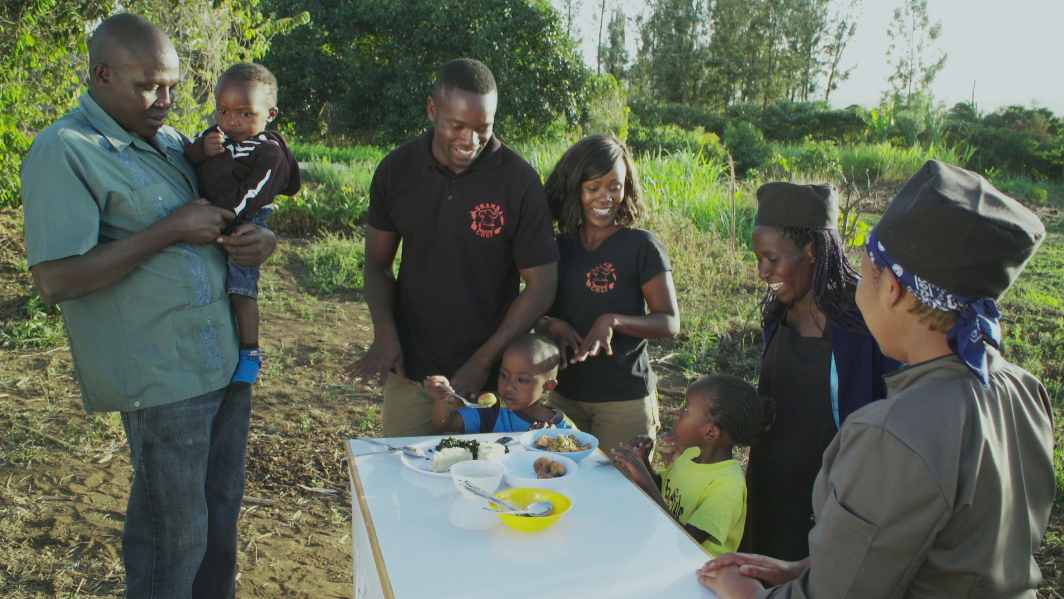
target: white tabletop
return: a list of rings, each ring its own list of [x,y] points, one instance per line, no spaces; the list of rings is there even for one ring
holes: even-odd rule
[[[350,461],[356,561],[373,559],[374,564],[355,563],[356,597],[377,595],[364,591],[367,570],[380,583],[382,596],[401,599],[467,597],[519,599],[551,595],[586,598],[715,598],[713,593],[698,583],[694,573],[710,556],[662,509],[612,466],[598,464],[607,460],[599,451],[582,460],[571,484],[558,490],[573,501],[572,509],[551,528],[536,533],[517,532],[502,524],[497,516],[481,508],[487,503],[460,495],[450,478],[435,478],[402,465],[399,454],[362,441],[349,440],[347,453],[360,456]],[[422,437],[384,439],[395,447],[435,438]],[[495,440],[499,433],[468,436],[482,440]],[[520,444],[513,442],[510,451],[522,451]]]

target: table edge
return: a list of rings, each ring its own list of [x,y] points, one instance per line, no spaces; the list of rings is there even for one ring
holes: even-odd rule
[[[355,493],[361,514],[366,527],[376,568],[381,582],[383,592],[386,599],[395,599],[394,593],[380,547],[378,543],[377,536],[357,467],[357,456],[353,455],[347,460],[348,464],[349,474],[355,488]],[[346,440],[349,455],[354,453],[351,440]]]

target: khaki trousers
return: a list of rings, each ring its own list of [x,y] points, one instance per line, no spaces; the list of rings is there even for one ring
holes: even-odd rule
[[[655,440],[660,425],[656,392],[652,392],[649,396],[638,400],[607,402],[587,402],[568,399],[556,391],[552,391],[546,399],[546,405],[559,409],[582,431],[590,433],[599,439],[599,447],[608,457],[613,457],[609,450],[615,448],[621,443],[628,443],[634,436],[645,435]]]
[[[384,398],[382,422],[384,437],[430,436],[438,433],[431,420],[432,399],[427,393],[423,383],[409,380],[405,383],[393,372],[389,372],[384,389]]]

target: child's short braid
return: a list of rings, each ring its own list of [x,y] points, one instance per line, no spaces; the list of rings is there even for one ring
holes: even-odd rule
[[[755,442],[761,430],[763,417],[762,399],[754,387],[741,378],[727,374],[714,374],[698,380],[691,385],[701,387],[700,391],[714,395],[710,415],[717,426],[731,437],[736,446],[749,446]]]

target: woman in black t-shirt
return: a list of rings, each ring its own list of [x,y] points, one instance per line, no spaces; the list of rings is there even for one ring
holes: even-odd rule
[[[679,328],[679,311],[668,258],[662,244],[652,232],[630,226],[644,213],[638,176],[625,145],[608,135],[593,135],[574,144],[561,158],[546,181],[546,191],[552,214],[561,232],[556,236],[561,254],[557,296],[548,317],[540,321],[536,330],[551,337],[564,350],[558,384],[547,400],[548,405],[561,409],[580,429],[597,436],[604,451],[643,435],[654,441],[659,423],[656,394],[656,378],[648,363],[647,340],[677,335]]]

